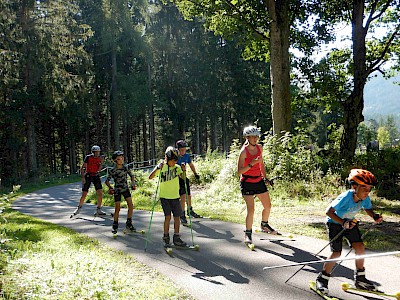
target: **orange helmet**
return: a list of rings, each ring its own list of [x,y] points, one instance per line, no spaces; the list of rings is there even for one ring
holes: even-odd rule
[[[374,175],[370,172],[366,170],[360,169],[352,169],[350,172],[348,179],[351,184],[354,183],[356,183],[362,185],[376,185],[377,183],[377,181]]]

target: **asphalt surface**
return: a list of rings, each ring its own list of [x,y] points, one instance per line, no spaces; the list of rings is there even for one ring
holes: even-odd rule
[[[79,201],[81,184],[75,183],[44,189],[17,199],[12,207],[21,212],[46,221],[70,228],[135,257],[139,261],[157,270],[174,281],[179,286],[186,290],[197,299],[322,299],[308,288],[309,281],[315,279],[322,265],[316,264],[305,267],[291,279],[287,281],[301,266],[264,270],[262,267],[316,260],[314,255],[326,245],[328,241],[301,236],[295,236],[291,239],[262,233],[253,233],[254,252],[244,245],[244,225],[236,224],[208,219],[193,219],[193,242],[201,247],[199,251],[174,249],[172,258],[163,249],[161,239],[164,216],[160,213],[154,213],[147,250],[144,251],[146,238],[151,212],[134,210],[133,223],[136,228],[146,230],[146,235],[134,234],[124,235],[122,231],[126,218],[127,209],[121,209],[119,222],[120,226],[118,237],[114,239],[111,232],[112,217],[92,217],[96,206],[85,203],[80,214],[73,218],[69,218]],[[393,293],[400,291],[400,259],[392,255],[366,259],[365,264],[368,278],[386,292]],[[330,294],[340,299],[391,299],[374,295],[364,295],[342,291],[340,286],[342,282],[352,282],[354,261],[344,261],[336,270],[329,284]],[[193,244],[190,229],[181,227],[181,238],[189,244]],[[321,254],[324,258],[329,254],[329,246]],[[109,213],[114,212],[112,207],[102,208]],[[344,255],[349,250],[344,249]]]

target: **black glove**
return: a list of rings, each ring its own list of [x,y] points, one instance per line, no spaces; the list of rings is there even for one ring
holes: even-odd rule
[[[194,175],[197,180],[201,179],[200,178],[200,177],[197,173]]]
[[[353,227],[357,225],[357,221],[356,220],[344,219],[343,220],[342,225],[344,229],[349,230],[353,228]]]

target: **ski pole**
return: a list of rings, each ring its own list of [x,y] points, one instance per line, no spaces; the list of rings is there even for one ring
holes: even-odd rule
[[[192,244],[194,247],[194,239],[193,235],[192,222],[190,213],[189,208],[189,203],[188,199],[189,199],[188,193],[187,182],[186,173],[186,169],[183,173],[183,177],[185,189],[186,205],[186,210],[188,211],[189,221],[190,228],[191,234]]]
[[[316,256],[321,253],[324,249],[334,242],[334,241],[340,237],[345,230],[345,228],[343,228],[340,232],[325,245],[321,250],[314,254],[314,256]],[[299,269],[286,280],[285,283],[286,283],[291,279],[305,267],[305,265],[304,265]]]
[[[334,262],[351,260],[355,260],[374,257],[388,256],[393,255],[400,254],[400,251],[392,251],[390,252],[386,252],[370,254],[361,255],[357,255],[350,257],[344,257],[333,259],[328,259],[311,261],[295,263],[280,265],[273,266],[267,267],[263,267],[263,270],[266,270],[280,268],[296,266],[301,265],[306,265],[323,263],[330,262]]]
[[[152,222],[153,215],[155,207],[158,201],[157,196],[159,188],[161,175],[161,171],[160,169],[158,177],[158,181],[156,189],[154,196],[154,198],[151,213],[148,229],[146,237],[145,246],[145,253],[147,250],[147,246],[150,235],[150,230]]]

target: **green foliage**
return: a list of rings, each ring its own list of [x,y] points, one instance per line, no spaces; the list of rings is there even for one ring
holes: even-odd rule
[[[400,167],[399,163],[400,157],[400,147],[389,147],[381,150],[363,153],[355,156],[354,161],[354,166],[366,169],[372,172],[378,180],[377,192],[378,196],[385,197],[389,199],[393,199],[398,200],[398,197],[400,190],[398,179],[400,175]]]

